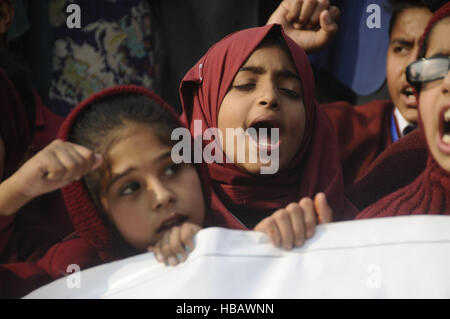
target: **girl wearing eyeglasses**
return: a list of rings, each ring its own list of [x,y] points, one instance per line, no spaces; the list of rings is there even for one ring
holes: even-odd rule
[[[410,184],[387,196],[365,209],[357,218],[368,218],[401,215],[424,214],[450,214],[450,71],[450,40],[449,36],[450,30],[450,3],[447,3],[434,13],[422,37],[418,60],[409,65],[406,72],[409,83],[415,87],[415,92],[419,102],[419,120],[420,134],[424,134],[428,148],[428,157],[426,169]]]

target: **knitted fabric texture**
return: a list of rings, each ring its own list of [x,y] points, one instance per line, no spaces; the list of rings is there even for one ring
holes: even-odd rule
[[[356,219],[402,215],[425,214],[450,214],[450,173],[441,168],[432,156],[428,144],[428,155],[427,164],[425,170],[410,184],[387,196],[370,206],[358,215]],[[447,3],[436,12],[430,20],[421,39],[419,52],[424,52],[427,50],[422,47],[427,44],[424,41],[428,34],[437,23],[450,15],[450,3]],[[419,134],[425,135],[422,120],[419,115]],[[418,92],[415,91],[416,98],[419,99]],[[449,39],[442,39],[447,41]]]
[[[104,260],[111,258],[112,254],[112,235],[99,214],[90,196],[87,188],[83,182],[80,180],[71,183],[62,188],[61,192],[69,215],[78,235],[85,240],[96,249]],[[125,85],[123,86],[118,86],[104,90],[90,97],[82,102],[71,112],[63,123],[58,133],[58,137],[62,140],[67,141],[70,135],[72,127],[82,111],[92,104],[100,101],[107,97],[123,94],[138,94],[146,96],[160,105],[173,115],[174,119],[178,119],[177,115],[170,106],[154,93],[144,88],[131,85]]]

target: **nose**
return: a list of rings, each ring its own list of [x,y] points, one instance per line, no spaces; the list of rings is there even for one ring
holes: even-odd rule
[[[149,186],[150,190],[154,195],[151,203],[152,209],[157,212],[161,211],[168,207],[175,202],[175,197],[172,191],[164,185],[158,180],[153,180],[149,182]]]
[[[277,91],[275,85],[272,81],[268,80],[266,82],[261,84],[259,89],[260,93],[258,100],[258,105],[265,107],[274,108],[278,108],[279,106],[279,100]]]
[[[445,94],[449,94],[450,90],[450,69],[447,73],[447,74],[443,80],[442,89],[443,93]]]
[[[412,63],[416,61],[416,58],[419,52],[419,47],[417,44],[414,49],[415,50],[410,51],[410,53],[407,59],[403,60],[405,61],[403,66],[402,73],[406,78],[406,68]]]

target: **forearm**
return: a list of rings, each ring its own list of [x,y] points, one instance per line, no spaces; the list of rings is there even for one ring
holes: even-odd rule
[[[12,215],[18,211],[24,205],[32,199],[21,193],[20,188],[14,181],[13,176],[3,181],[0,185],[0,216],[8,216]]]

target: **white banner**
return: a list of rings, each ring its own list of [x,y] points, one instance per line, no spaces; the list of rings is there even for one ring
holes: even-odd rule
[[[335,223],[318,226],[314,237],[306,242],[303,247],[287,251],[273,247],[267,236],[261,233],[213,228],[204,229],[196,235],[195,242],[196,247],[185,262],[175,267],[165,266],[155,260],[153,254],[148,253],[78,272],[74,265],[75,272],[35,291],[25,298],[217,298],[221,299],[238,298],[450,298],[450,216],[409,216]]]

